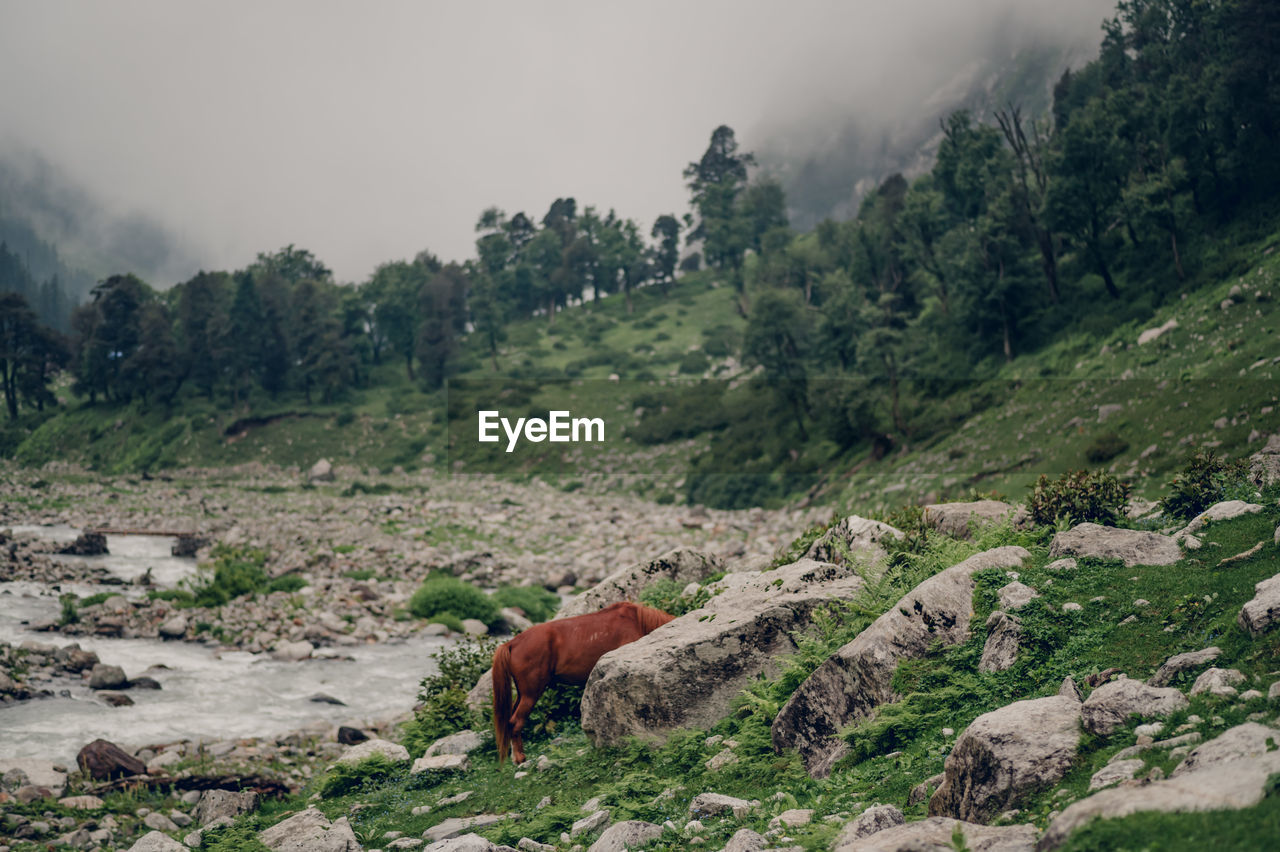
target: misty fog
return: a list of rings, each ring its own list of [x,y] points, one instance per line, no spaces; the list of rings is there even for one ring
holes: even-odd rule
[[[202,267],[231,269],[290,242],[313,250],[343,280],[363,280],[378,263],[428,249],[447,259],[472,256],[476,216],[489,205],[540,216],[556,196],[571,196],[649,225],[657,215],[688,209],[680,170],[700,155],[714,126],[728,122],[769,169],[783,175],[809,164],[812,181],[831,189],[833,212],[844,212],[854,189],[850,172],[885,167],[867,154],[903,141],[913,146],[938,113],[983,88],[984,76],[1033,49],[1059,63],[1081,61],[1096,47],[1111,0],[1058,3],[1038,0],[911,0],[907,2],[677,2],[448,5],[413,2],[366,4],[285,0],[269,4],[3,1],[0,8],[0,109],[6,117],[0,136],[0,215],[21,215],[83,265],[129,264],[158,286],[168,286]]]

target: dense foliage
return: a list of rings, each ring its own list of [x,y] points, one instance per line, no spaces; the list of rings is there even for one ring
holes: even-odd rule
[[[1110,474],[1101,471],[1093,472],[1080,470],[1070,472],[1056,479],[1041,475],[1035,484],[1028,499],[1028,509],[1032,520],[1037,524],[1074,523],[1091,522],[1114,526],[1123,515],[1129,496],[1129,485]]]

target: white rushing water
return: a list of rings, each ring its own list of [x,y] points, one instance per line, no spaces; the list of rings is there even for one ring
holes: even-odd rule
[[[420,679],[435,667],[429,654],[450,642],[438,637],[413,638],[405,642],[337,648],[343,657],[288,663],[244,652],[222,652],[198,643],[155,640],[65,636],[30,631],[28,624],[53,619],[60,613],[59,592],[85,595],[104,590],[133,595],[138,587],[63,584],[58,591],[34,582],[0,583],[0,640],[16,644],[29,640],[60,646],[73,642],[98,654],[103,663],[121,666],[130,679],[146,674],[161,683],[161,690],[131,689],[127,693],[135,705],[115,708],[96,699],[78,675],[57,678],[48,686],[60,695],[0,706],[0,757],[34,757],[71,762],[82,745],[100,737],[128,747],[183,739],[214,740],[280,734],[318,721],[359,725],[407,711],[414,703]],[[123,580],[138,577],[150,568],[157,584],[171,586],[194,570],[194,561],[168,556],[169,538],[109,536],[109,556],[63,558],[102,563]],[[343,701],[345,706],[310,701],[319,692]],[[57,528],[14,528],[18,530],[63,532]]]

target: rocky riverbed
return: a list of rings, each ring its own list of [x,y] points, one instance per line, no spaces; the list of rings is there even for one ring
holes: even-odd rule
[[[633,498],[561,491],[543,483],[425,474],[380,476],[324,465],[309,473],[253,465],[235,469],[183,471],[159,479],[98,477],[73,468],[0,471],[0,716],[8,733],[0,757],[47,757],[67,764],[85,742],[100,736],[137,748],[154,742],[273,735],[315,723],[375,725],[411,709],[418,680],[428,672],[430,651],[448,640],[443,627],[408,616],[406,602],[430,571],[445,571],[485,587],[536,584],[570,595],[622,566],[679,546],[692,546],[740,565],[766,561],[818,512],[725,512],[657,505]],[[262,550],[270,578],[296,576],[304,585],[294,590],[238,597],[219,607],[180,607],[162,593],[189,586],[219,545]],[[172,557],[173,537],[107,534],[105,555],[74,543],[83,530],[101,529],[193,533],[205,543],[193,557]]]

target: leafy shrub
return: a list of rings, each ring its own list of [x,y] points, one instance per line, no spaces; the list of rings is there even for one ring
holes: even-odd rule
[[[560,604],[560,599],[556,594],[538,586],[504,586],[496,591],[491,597],[499,606],[516,608],[522,610],[527,618],[536,623],[548,620],[554,615]]]
[[[294,574],[286,574],[272,580],[265,586],[265,591],[269,593],[279,591],[289,593],[295,592],[309,584],[302,576]]]
[[[1093,472],[1080,470],[1070,472],[1054,481],[1042,474],[1034,485],[1028,506],[1032,520],[1037,524],[1052,524],[1062,518],[1077,523],[1090,521],[1114,526],[1127,505],[1130,489],[1129,484],[1108,473],[1100,471]]]
[[[344,409],[334,419],[335,425],[339,427],[344,427],[354,422],[356,415],[351,409]]]
[[[1188,521],[1215,503],[1227,498],[1229,493],[1246,482],[1247,464],[1242,460],[1231,461],[1219,458],[1211,451],[1196,453],[1181,473],[1169,482],[1170,494],[1161,503],[1164,513]]]
[[[441,613],[450,613],[460,619],[474,618],[490,625],[497,623],[499,606],[492,598],[480,589],[466,582],[447,575],[437,575],[428,578],[410,599],[409,608],[412,613],[421,618],[428,619]]]
[[[680,360],[678,369],[681,374],[686,374],[699,375],[705,372],[710,366],[710,361],[705,353],[701,350],[695,350],[685,354]]]
[[[1086,459],[1091,463],[1099,464],[1109,461],[1129,449],[1129,443],[1117,433],[1111,432],[1098,436],[1085,451]]]
[[[207,566],[202,566],[202,574],[193,586],[192,590],[194,606],[218,607],[235,598],[267,589],[271,582],[264,569],[266,554],[264,550],[242,547],[233,547],[221,544],[214,547],[212,554],[214,559],[212,575],[208,573]]]
[[[640,603],[653,607],[678,617],[703,606],[712,597],[711,590],[705,585],[700,586],[696,592],[689,596],[682,595],[684,585],[673,579],[663,578],[653,583],[640,594]]]
[[[430,655],[436,664],[436,672],[421,679],[415,718],[404,727],[404,744],[411,754],[419,754],[437,739],[467,728],[483,731],[490,725],[486,713],[471,711],[466,702],[466,696],[482,674],[490,668],[497,641],[489,637],[467,638],[453,646],[441,648]]]
[[[396,765],[383,754],[375,754],[356,764],[338,763],[332,767],[321,782],[319,789],[321,797],[328,798],[344,795],[362,789],[374,787],[391,777],[396,772]]]

